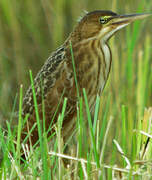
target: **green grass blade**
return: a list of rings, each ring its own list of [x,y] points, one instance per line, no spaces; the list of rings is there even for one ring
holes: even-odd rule
[[[17,151],[17,155],[19,162],[20,165],[20,157],[19,159],[20,155],[20,147],[21,149],[20,145],[21,141],[21,137],[22,123],[22,106],[23,92],[23,87],[21,84],[20,88],[20,92],[19,105],[19,117],[18,121],[19,119],[18,124],[17,139],[17,148],[16,146]]]
[[[94,133],[95,135],[97,124],[98,116],[100,103],[100,99],[99,95],[97,95],[95,107],[94,118],[94,122],[93,120],[94,124],[93,125]]]
[[[91,136],[92,148],[93,146],[95,160],[97,164],[98,169],[100,166],[99,160],[99,156],[97,152],[96,144],[95,139],[93,127],[91,119],[91,114],[90,114],[88,102],[87,97],[85,90],[86,89],[83,89],[83,93],[85,102],[87,115],[88,119],[89,127]]]

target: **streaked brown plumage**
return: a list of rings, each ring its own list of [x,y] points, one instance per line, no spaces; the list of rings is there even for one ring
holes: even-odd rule
[[[37,101],[39,110],[40,119],[42,120],[42,89],[43,89],[45,109],[45,123],[47,130],[51,124],[52,118],[54,119],[52,125],[57,122],[58,116],[61,111],[64,97],[67,97],[68,101],[67,102],[66,113],[63,122],[62,135],[65,140],[71,135],[71,131],[75,128],[77,111],[76,113],[77,94],[73,70],[71,54],[70,49],[70,42],[71,40],[74,57],[77,78],[80,95],[82,96],[82,89],[85,88],[87,94],[89,105],[90,110],[92,110],[95,103],[95,99],[97,94],[101,95],[109,75],[111,64],[112,58],[111,51],[107,43],[109,39],[115,32],[124,27],[133,21],[137,19],[141,19],[148,16],[149,14],[120,15],[118,15],[110,11],[94,11],[85,15],[78,23],[63,45],[53,52],[37,75],[34,81],[35,88]],[[23,119],[27,113],[29,114],[28,121],[29,130],[33,125],[36,121],[32,90],[31,86],[27,91],[23,101]],[[31,135],[32,144],[36,143],[38,139],[37,125]],[[22,131],[27,133],[27,123]],[[24,139],[26,135],[22,132],[22,139]],[[48,136],[53,132],[50,130]],[[56,114],[56,109],[58,109]]]

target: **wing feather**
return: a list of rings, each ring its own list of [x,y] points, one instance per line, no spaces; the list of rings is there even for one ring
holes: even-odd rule
[[[49,89],[52,88],[56,81],[59,66],[66,60],[65,55],[65,50],[63,46],[62,46],[59,48],[54,52],[51,55],[47,60],[41,69],[36,76],[34,80],[34,86],[36,94],[37,102],[39,104],[41,103],[42,99],[42,94],[44,94],[44,99],[47,95]],[[26,93],[24,98],[23,101],[23,118],[28,112],[28,114],[32,114],[34,107],[33,98],[32,87],[30,86]],[[42,88],[43,86],[43,90]]]

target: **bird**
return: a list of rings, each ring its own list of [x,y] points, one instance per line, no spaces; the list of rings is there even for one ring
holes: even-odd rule
[[[77,115],[77,104],[79,100],[79,96],[83,98],[83,89],[85,89],[88,101],[89,108],[92,114],[93,113],[97,94],[101,96],[109,76],[112,60],[112,52],[110,47],[108,44],[109,39],[118,31],[136,20],[145,18],[152,14],[148,13],[141,13],[121,15],[108,10],[94,10],[96,11],[87,12],[84,16],[80,18],[73,30],[63,44],[53,52],[51,54],[42,67],[36,76],[33,83],[34,87],[40,121],[43,122],[43,112],[45,115],[45,123],[41,123],[41,126],[45,124],[45,128],[48,133],[48,137],[55,132],[54,128],[57,123],[59,115],[61,114],[65,97],[67,101],[64,117],[62,124],[61,135],[65,143],[76,127]],[[37,121],[32,89],[32,84],[26,92],[23,99],[22,110],[22,119],[28,118],[23,127],[21,137],[22,141],[25,139],[28,133]],[[39,139],[38,129],[37,124],[30,133],[30,142],[33,146]],[[28,139],[26,143],[30,143]]]

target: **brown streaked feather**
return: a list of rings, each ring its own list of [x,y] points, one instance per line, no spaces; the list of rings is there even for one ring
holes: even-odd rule
[[[54,86],[56,78],[56,76],[59,76],[59,71],[57,71],[57,70],[62,62],[65,61],[65,52],[64,47],[61,47],[54,52],[51,55],[41,69],[34,80],[34,84],[36,95],[36,97],[39,105],[42,100],[42,88],[43,86],[44,97],[44,99],[47,94],[49,89]],[[23,115],[24,117],[26,113],[32,113],[34,107],[33,100],[32,87],[30,86],[26,93],[24,98],[23,101]]]
[[[46,129],[48,129],[53,117],[53,121],[52,125],[57,122],[57,120],[59,113],[61,113],[64,97],[67,97],[68,99],[66,110],[65,119],[64,117],[63,127],[68,121],[68,119],[72,119],[75,114],[76,110],[76,106],[77,98],[76,91],[73,74],[73,71],[68,66],[67,61],[65,54],[66,50],[62,48],[62,51],[58,50],[54,53],[52,55],[47,61],[42,68],[36,77],[34,81],[34,85],[36,94],[37,102],[38,106],[39,114],[41,120],[43,119],[42,104],[42,99],[44,98],[45,114],[45,123]],[[23,101],[23,118],[27,112],[29,114],[28,123],[25,127],[23,131],[27,132],[29,127],[30,130],[35,122],[36,124],[36,117],[34,107],[33,99],[32,88],[30,87],[27,92]],[[32,134],[32,144],[35,144],[38,139],[38,137],[37,126],[36,128]],[[26,134],[22,133],[22,139],[26,138]],[[44,92],[44,97],[42,96],[42,91],[45,91]],[[52,134],[50,132],[48,135]],[[43,90],[42,89],[41,85],[42,87],[43,85]]]

